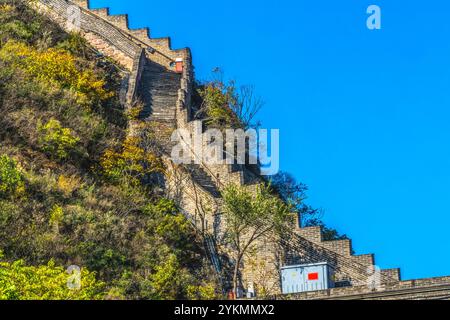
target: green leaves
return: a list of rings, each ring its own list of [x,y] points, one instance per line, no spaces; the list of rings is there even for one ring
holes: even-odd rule
[[[234,185],[230,185],[225,188],[222,195],[224,200],[224,212],[227,220],[231,227],[235,229],[232,233],[239,232],[247,232],[246,228],[251,229],[256,228],[260,228],[264,226],[273,228],[281,226],[290,220],[291,214],[290,206],[279,198],[273,195],[269,186],[260,185],[254,192],[244,187]]]
[[[104,283],[100,282],[95,279],[95,274],[83,269],[79,275],[74,275],[80,278],[75,280],[80,281],[80,289],[71,289],[68,285],[68,280],[72,281],[74,276],[67,273],[65,269],[57,266],[51,260],[47,265],[39,266],[28,266],[21,260],[12,263],[6,262],[0,262],[0,300],[94,300],[101,299],[104,295]]]
[[[249,253],[260,238],[264,237],[269,239],[271,234],[276,233],[280,234],[284,227],[291,225],[293,221],[291,211],[291,207],[278,197],[274,195],[270,187],[266,185],[258,185],[254,191],[244,186],[232,185],[228,185],[222,193],[224,205],[223,208],[226,228],[225,237],[233,251],[234,256],[233,291],[236,295],[238,291],[241,263],[245,255]]]
[[[5,155],[0,156],[0,197],[4,197],[9,196],[16,195],[22,192],[24,188],[24,184],[23,177],[17,166],[16,162]]]
[[[206,123],[211,126],[217,128],[241,128],[242,124],[236,114],[231,107],[236,103],[236,93],[234,83],[227,85],[221,82],[213,82],[207,84],[198,90],[200,96],[203,100],[203,106],[202,108],[205,112],[207,119]]]
[[[67,128],[63,128],[58,120],[52,118],[44,125],[38,124],[39,139],[39,143],[43,151],[47,153],[52,157],[60,160],[64,160],[68,158],[71,152],[74,151],[80,139],[74,135],[73,135],[71,130]]]

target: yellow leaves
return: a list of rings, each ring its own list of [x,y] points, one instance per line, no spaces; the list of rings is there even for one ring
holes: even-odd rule
[[[68,158],[69,154],[74,150],[80,139],[72,134],[72,131],[68,128],[63,128],[58,120],[52,118],[44,125],[38,122],[39,142],[43,151],[49,153],[53,157],[55,157],[61,160]]]
[[[128,137],[123,143],[121,152],[117,152],[111,149],[106,150],[101,159],[100,163],[106,176],[113,180],[117,181],[123,177],[130,178],[133,183],[139,183],[141,179],[150,174],[155,173],[163,173],[165,170],[161,159],[154,154],[143,149],[140,145],[140,139],[136,137]]]
[[[0,261],[0,300],[95,300],[103,298],[104,292],[105,284],[96,280],[95,274],[83,268],[78,274],[72,275],[67,272],[64,268],[57,266],[51,260],[47,265],[37,266],[28,266],[21,260],[12,263]],[[79,288],[73,288],[69,285],[75,275]]]
[[[49,220],[50,224],[54,226],[57,225],[62,222],[62,221],[64,217],[64,212],[62,207],[58,205],[54,205],[50,213],[50,218]]]
[[[115,95],[104,88],[105,84],[104,80],[98,78],[94,71],[90,69],[83,69],[78,66],[78,62],[75,56],[63,49],[55,48],[51,48],[41,51],[37,50],[23,43],[10,40],[6,43],[0,51],[0,59],[9,62],[22,69],[30,75],[40,80],[72,90],[76,93],[79,103],[85,105],[95,101],[103,101]]]
[[[218,298],[219,298],[216,292],[215,286],[214,283],[206,283],[208,284],[203,284],[199,286],[195,285],[188,285],[187,288],[187,296],[189,300],[214,300]]]
[[[15,161],[6,155],[2,155],[0,158],[0,197],[13,196],[18,196],[24,193],[25,189],[24,181],[22,173],[19,167]]]
[[[74,175],[72,176],[61,175],[58,177],[57,186],[59,191],[67,197],[70,197],[73,193],[73,192],[82,187],[81,179]]]
[[[139,103],[130,108],[126,111],[126,115],[128,120],[138,120],[139,117],[144,107],[143,103]]]
[[[11,5],[7,4],[3,4],[1,5],[0,6],[0,12],[3,14],[9,14],[15,11],[15,7]]]

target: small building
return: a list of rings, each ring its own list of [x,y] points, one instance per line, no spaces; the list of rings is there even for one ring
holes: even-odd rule
[[[334,269],[326,262],[321,263],[289,266],[281,268],[282,288],[282,294],[289,294],[313,291],[324,290],[329,289],[334,287]]]

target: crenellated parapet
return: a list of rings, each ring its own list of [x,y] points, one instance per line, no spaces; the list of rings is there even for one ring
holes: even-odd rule
[[[150,28],[131,29],[129,26],[129,19],[127,14],[111,15],[108,8],[90,9],[89,0],[73,0],[72,2],[80,7],[85,11],[93,14],[119,29],[138,45],[149,50],[147,50],[149,59],[150,59],[170,69],[174,69],[176,60],[182,58],[185,64],[190,60],[190,53],[188,48],[176,49],[177,50],[172,49],[170,37],[154,38],[150,37]]]
[[[294,231],[295,235],[292,242],[293,246],[295,252],[301,254],[293,258],[300,258],[300,263],[309,262],[316,262],[327,261],[335,268],[336,274],[336,281],[353,285],[365,285],[368,280],[377,270],[375,264],[375,258],[374,254],[355,255],[352,246],[352,240],[348,239],[327,241],[323,239],[322,227],[318,226],[308,227],[301,228],[298,219]],[[400,281],[400,269],[389,269],[387,270],[379,270],[380,274],[380,280],[383,284],[396,282]],[[299,247],[298,243],[304,243]],[[294,240],[298,237],[297,241]]]
[[[188,48],[172,50],[170,38],[151,38],[150,33],[148,28],[136,29],[136,30],[129,28],[128,15],[111,15],[108,8],[90,9],[88,0],[40,0],[34,3],[43,11],[52,17],[62,28],[67,29],[68,21],[74,18],[74,12],[70,10],[74,6],[80,8],[80,31],[85,37],[91,45],[106,55],[113,58],[130,71],[133,65],[133,61],[143,48],[146,54],[149,59],[165,67],[170,70],[175,70],[175,65],[177,60],[181,60],[185,64],[190,64],[190,52]]]

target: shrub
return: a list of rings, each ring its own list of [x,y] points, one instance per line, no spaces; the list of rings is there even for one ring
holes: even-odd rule
[[[28,42],[30,43],[41,37],[43,30],[51,32],[53,30],[48,22],[25,5],[25,1],[7,0],[0,0],[0,45],[10,39],[14,39]]]
[[[28,29],[27,27],[23,22],[19,21],[14,21],[3,24],[1,28],[1,33],[10,34],[14,35],[15,38],[24,39],[30,39],[33,35]]]
[[[50,261],[47,265],[39,266],[26,266],[24,262],[20,260],[13,263],[4,262],[0,262],[0,300],[96,300],[101,299],[104,295],[104,283],[97,281],[94,274],[84,269],[81,270],[80,279],[80,289],[70,289],[68,285],[72,279],[72,275],[68,274],[64,268],[56,266],[54,262]]]
[[[58,189],[64,196],[69,197],[73,194],[73,192],[82,187],[81,179],[74,175],[73,176],[59,175],[57,183]]]
[[[207,119],[206,123],[211,126],[220,128],[227,127],[240,127],[242,126],[237,116],[230,107],[235,99],[234,89],[230,87],[226,88],[221,84],[211,83],[198,90],[200,95],[203,100],[203,108],[205,111]]]
[[[155,266],[155,272],[150,275],[149,279],[149,283],[151,290],[150,296],[155,300],[175,300],[179,298],[180,286],[183,286],[183,283],[187,277],[186,270],[181,267],[175,255],[170,255],[164,262],[159,265]]]
[[[50,48],[43,51],[39,51],[24,43],[10,40],[3,47],[0,51],[0,59],[4,60],[26,71],[28,74],[41,80],[55,84],[61,87],[73,90],[78,94],[79,103],[86,105],[93,101],[106,100],[114,95],[104,89],[105,82],[98,77],[93,70],[88,69],[82,70],[78,66],[76,57],[63,49],[54,48]]]
[[[0,197],[3,197],[11,195],[14,195],[22,191],[24,187],[23,177],[17,166],[16,162],[5,155],[0,156]]]
[[[64,212],[62,207],[58,205],[54,205],[50,213],[50,220],[49,218],[50,225],[57,225],[62,222],[62,221],[64,217]]]
[[[52,118],[44,125],[38,122],[39,143],[43,151],[47,153],[51,156],[60,160],[68,159],[70,153],[75,150],[76,146],[80,140],[79,138],[73,135],[70,129],[62,127],[59,121]]]
[[[87,48],[87,43],[85,39],[78,33],[70,33],[68,37],[57,45],[57,48],[62,49],[74,55],[79,56],[85,56],[86,46]]]
[[[207,283],[199,286],[195,285],[188,285],[187,288],[187,296],[189,300],[214,300],[218,298],[216,291],[215,285],[212,283]]]
[[[101,165],[106,176],[113,181],[117,182],[124,178],[130,179],[131,182],[139,184],[144,177],[153,173],[160,173],[164,172],[164,166],[161,159],[152,153],[145,150],[140,145],[140,139],[135,137],[128,137],[123,144],[121,152],[117,152],[111,149],[106,150],[101,159]]]

